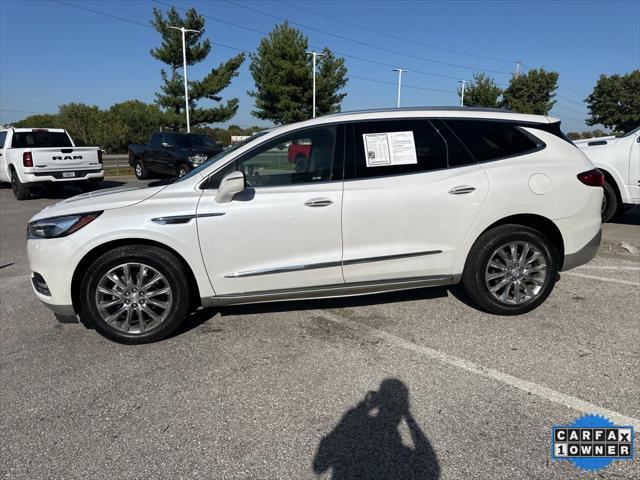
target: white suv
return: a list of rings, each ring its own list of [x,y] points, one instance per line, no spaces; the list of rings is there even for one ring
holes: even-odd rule
[[[107,337],[124,343],[141,343],[160,339],[170,334],[192,309],[214,305],[350,295],[463,283],[470,297],[484,310],[498,314],[520,314],[539,306],[552,290],[560,272],[588,262],[597,252],[601,231],[602,175],[560,131],[559,122],[552,118],[469,108],[423,108],[346,113],[328,116],[265,131],[218,155],[173,183],[141,189],[122,188],[79,195],[45,209],[32,218],[28,227],[28,254],[35,294],[59,315],[76,315]],[[304,168],[291,161],[290,149],[309,149]]]

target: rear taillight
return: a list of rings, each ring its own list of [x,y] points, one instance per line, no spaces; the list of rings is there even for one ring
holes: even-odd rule
[[[582,183],[589,186],[598,187],[602,187],[604,183],[604,175],[599,169],[593,169],[579,174],[578,173],[577,177]]]
[[[99,164],[103,164],[103,154],[102,150],[98,149],[98,160]]]
[[[33,167],[33,160],[32,153],[30,152],[24,152],[23,155],[23,166],[26,167]]]

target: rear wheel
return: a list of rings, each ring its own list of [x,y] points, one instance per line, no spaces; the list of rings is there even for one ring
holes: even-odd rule
[[[148,171],[144,164],[143,164],[141,160],[137,160],[134,164],[134,170],[135,174],[138,179],[146,179],[148,176]]]
[[[142,245],[135,245],[116,248],[99,257],[88,269],[83,281],[81,310],[84,321],[89,320],[100,334],[112,340],[129,344],[138,344],[161,340],[171,334],[184,319],[188,311],[189,299],[186,274],[180,261],[172,254],[157,247]]]
[[[463,274],[463,284],[471,299],[481,308],[491,313],[503,315],[513,315],[522,314],[534,309],[542,303],[553,290],[558,270],[558,252],[548,239],[537,231],[521,225],[502,225],[484,233],[476,242],[470,251]]]
[[[602,221],[607,222],[611,220],[615,216],[619,209],[619,203],[617,195],[615,190],[613,186],[606,181],[605,181],[603,185],[603,190],[604,192],[602,205],[601,209]]]
[[[296,156],[295,161],[295,167],[297,172],[305,172],[307,169],[307,162],[308,162],[307,158],[303,153],[302,155],[301,153]]]
[[[12,170],[11,175],[11,184],[12,190],[16,199],[20,200],[24,200],[30,198],[31,194],[31,190],[28,186],[21,182],[15,170]]]

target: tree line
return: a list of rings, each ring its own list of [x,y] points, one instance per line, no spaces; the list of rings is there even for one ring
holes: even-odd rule
[[[160,71],[162,83],[153,105],[132,99],[103,110],[96,106],[77,103],[61,105],[57,114],[34,115],[17,122],[14,126],[59,127],[68,129],[78,144],[99,145],[109,151],[125,151],[127,143],[145,143],[150,133],[162,127],[178,131],[186,127],[185,108],[182,45],[181,33],[168,27],[176,26],[199,31],[186,35],[186,58],[188,66],[205,61],[211,50],[211,43],[205,36],[205,19],[192,8],[182,17],[174,6],[165,13],[154,7],[151,24],[161,35],[161,43],[149,53],[168,67]],[[254,100],[253,117],[279,125],[312,118],[312,73],[308,56],[308,37],[285,21],[262,38],[256,51],[249,54],[249,69],[255,83],[255,90],[247,92]],[[559,73],[538,68],[513,76],[504,90],[484,73],[476,73],[464,91],[464,105],[499,108],[517,112],[545,115],[554,107]],[[203,131],[226,146],[230,140],[232,128],[211,128],[212,124],[227,122],[237,113],[239,101],[236,97],[224,101],[221,93],[238,75],[240,67],[246,59],[245,53],[241,53],[212,68],[202,79],[189,79],[189,110],[193,131]],[[627,131],[640,125],[640,69],[625,75],[601,76],[590,95],[585,100],[591,116],[585,121],[589,125],[601,124],[616,131]],[[348,77],[345,60],[337,56],[326,46],[318,57],[316,80],[316,115],[340,112]],[[235,126],[234,131],[255,132],[260,126],[243,130]]]

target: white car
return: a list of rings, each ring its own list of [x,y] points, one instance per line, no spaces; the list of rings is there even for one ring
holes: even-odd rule
[[[477,306],[492,313],[510,315],[529,311],[540,305],[551,292],[560,272],[590,261],[598,249],[601,233],[602,173],[560,132],[559,121],[552,118],[467,108],[422,108],[336,114],[278,128],[259,134],[213,158],[173,183],[140,189],[123,188],[80,195],[50,206],[33,217],[28,226],[28,254],[35,294],[59,315],[75,315],[107,337],[124,343],[143,343],[169,336],[190,310],[203,306],[349,295],[462,283]],[[309,145],[309,160],[301,170],[288,157],[290,145]]]
[[[10,182],[15,196],[18,200],[28,199],[34,189],[47,183],[62,184],[71,182],[80,184],[88,189],[94,188],[104,177],[101,152],[98,147],[77,147],[66,130],[49,128],[14,128],[9,126],[0,130],[0,182]]]
[[[590,159],[598,169],[602,171],[605,177],[604,186],[604,195],[602,209],[603,221],[608,221],[624,206],[640,205],[640,126],[621,137],[602,137],[573,141]]]

